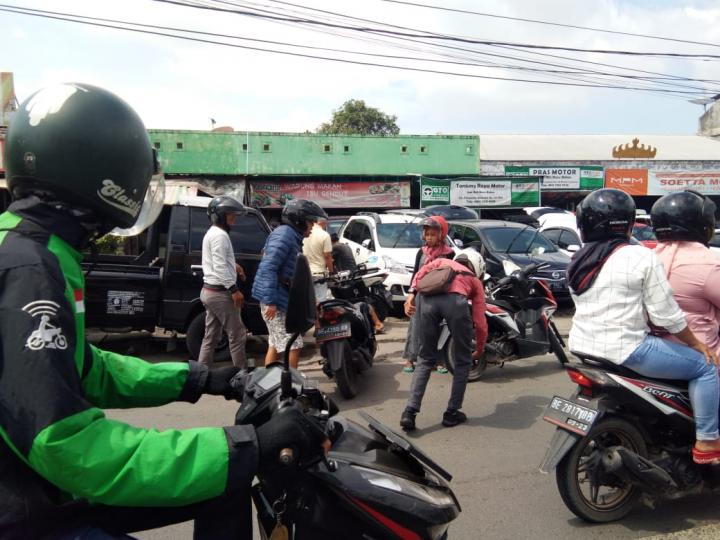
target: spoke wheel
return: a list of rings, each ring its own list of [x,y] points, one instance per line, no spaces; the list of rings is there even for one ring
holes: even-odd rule
[[[622,519],[632,510],[641,494],[640,489],[614,475],[605,472],[601,462],[603,450],[615,446],[622,446],[642,456],[647,458],[647,449],[641,433],[630,422],[617,418],[608,418],[599,422],[586,437],[580,439],[559,464],[556,471],[556,479],[560,494],[567,507],[577,516],[589,522],[608,522]]]

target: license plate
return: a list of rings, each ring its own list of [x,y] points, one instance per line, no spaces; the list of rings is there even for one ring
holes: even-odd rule
[[[545,411],[543,419],[551,423],[575,433],[582,435],[586,435],[589,431],[597,417],[598,411],[558,397],[554,396]]]
[[[351,337],[351,327],[350,323],[340,323],[342,324],[322,327],[317,330],[315,334],[316,341],[323,341],[348,337]]]
[[[550,282],[550,286],[551,290],[561,290],[565,288],[566,288],[565,282],[566,281],[563,280],[559,281],[554,281]]]

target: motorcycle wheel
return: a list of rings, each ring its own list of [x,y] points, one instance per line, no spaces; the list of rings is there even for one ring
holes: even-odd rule
[[[554,354],[562,367],[564,367],[569,361],[564,349],[557,335],[553,324],[551,323],[548,329],[548,338],[550,345],[550,352]]]
[[[374,294],[369,297],[369,302],[373,307],[379,320],[384,321],[389,314],[389,308],[384,298]]]
[[[349,343],[346,339],[330,341],[326,343],[327,357],[327,361],[331,366],[340,365],[339,369],[333,371],[333,375],[341,395],[346,399],[352,399],[357,395],[358,389],[358,372],[352,358],[352,351]],[[333,359],[339,358],[338,361]]]
[[[636,427],[621,418],[605,418],[593,427],[588,435],[580,439],[558,465],[556,471],[556,480],[561,497],[566,505],[575,515],[588,522],[603,523],[615,521],[623,518],[634,508],[642,492],[639,488],[614,475],[605,473],[602,468],[601,459],[603,450],[610,447],[621,445],[643,457],[647,457],[647,450],[643,437]]]
[[[472,360],[472,365],[468,375],[468,382],[475,382],[481,378],[487,367],[487,353],[485,350],[478,360]],[[453,337],[450,337],[447,342],[443,351],[443,356],[445,357],[447,369],[453,374],[455,373],[455,349]]]

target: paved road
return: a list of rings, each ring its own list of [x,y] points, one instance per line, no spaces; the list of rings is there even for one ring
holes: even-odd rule
[[[554,394],[565,395],[571,393],[572,385],[553,357],[544,356],[489,369],[484,380],[468,386],[464,410],[469,416],[468,424],[445,429],[439,424],[449,392],[450,375],[433,374],[413,440],[455,476],[452,485],[464,509],[451,528],[451,538],[517,539],[522,538],[553,539],[624,539],[654,537],[675,539],[720,537],[715,525],[720,496],[692,497],[678,501],[661,503],[656,510],[641,508],[620,523],[598,526],[587,525],[572,515],[563,505],[555,487],[554,476],[541,474],[537,468],[554,428],[540,419],[548,398]],[[301,366],[308,375],[323,381],[320,387],[336,400],[343,414],[357,418],[356,411],[362,408],[392,427],[396,426],[408,392],[411,376],[401,372],[401,354],[405,333],[405,323],[390,318],[387,333],[382,336],[376,365],[364,376],[362,392],[354,401],[344,401],[317,367],[317,355],[306,354]],[[235,406],[220,398],[204,397],[197,405],[176,404],[144,411],[111,411],[110,416],[140,425],[164,428],[225,424],[234,418]],[[191,538],[190,524],[181,525],[138,534],[139,538],[151,540]],[[560,317],[558,321],[561,331],[567,329],[569,321]]]

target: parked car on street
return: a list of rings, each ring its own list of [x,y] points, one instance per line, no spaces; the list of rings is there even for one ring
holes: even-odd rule
[[[474,222],[460,221],[450,222],[450,237],[455,241],[460,240],[463,247],[473,247],[479,250],[486,262],[486,271],[491,277],[498,278],[505,276],[503,261],[510,261],[521,267],[538,262],[548,263],[546,267],[538,271],[534,278],[543,280],[549,286],[556,297],[564,298],[569,296],[566,272],[571,258],[563,253],[537,229],[531,226],[513,222],[493,220],[479,220]]]
[[[139,236],[126,240],[125,254],[100,254],[95,259],[89,254],[83,263],[86,285],[86,326],[100,328],[107,331],[145,330],[152,331],[157,327],[186,334],[187,347],[192,357],[197,359],[205,328],[205,311],[199,297],[202,284],[202,240],[210,224],[207,214],[208,197],[184,197],[177,204],[165,206],[156,222]],[[238,280],[238,286],[245,298],[242,310],[242,318],[249,332],[255,335],[267,335],[267,329],[260,314],[259,304],[251,295],[252,285],[270,227],[259,211],[248,207],[248,214],[238,217],[230,233],[236,260],[244,269],[247,279],[243,282]],[[215,360],[220,361],[229,358],[227,339],[223,338],[216,351]]]
[[[350,216],[329,216],[326,231],[330,234],[337,234],[344,224],[346,223]]]
[[[391,293],[396,306],[404,302],[408,290],[417,252],[423,244],[421,222],[425,215],[410,215],[402,213],[388,213],[360,212],[350,218],[339,234],[339,241],[351,246],[357,264],[365,263],[370,267],[376,267],[389,270],[389,274],[384,283]],[[455,247],[448,237],[448,245]]]

